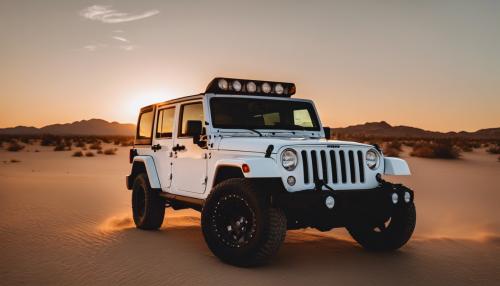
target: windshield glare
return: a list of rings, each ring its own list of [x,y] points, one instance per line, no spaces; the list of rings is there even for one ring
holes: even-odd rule
[[[215,97],[210,100],[210,104],[212,123],[215,128],[238,129],[275,129],[296,130],[319,131],[319,122],[314,108],[311,103],[299,101],[246,98],[229,98]]]

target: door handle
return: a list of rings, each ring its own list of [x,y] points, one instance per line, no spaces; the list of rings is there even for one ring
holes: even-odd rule
[[[151,148],[155,153],[156,151],[161,149],[162,148],[160,144],[155,144],[157,145],[152,145]]]
[[[172,146],[172,150],[176,152],[179,151],[185,150],[187,148],[183,145],[180,145],[179,144],[175,145],[173,148]]]

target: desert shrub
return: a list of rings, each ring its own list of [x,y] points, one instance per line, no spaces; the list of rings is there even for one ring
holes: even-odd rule
[[[41,152],[37,149],[36,148],[34,152]]]
[[[67,150],[67,146],[63,144],[57,144],[59,145],[55,146],[54,151],[65,151]]]
[[[494,154],[500,154],[500,146],[498,145],[490,145],[490,147],[488,147],[486,151],[489,153]]]
[[[58,145],[60,140],[54,136],[50,135],[44,135],[42,138],[41,142],[41,146],[54,146]]]
[[[387,142],[383,143],[383,152],[385,156],[394,157],[399,157],[400,154],[402,150],[402,145],[400,142],[396,141],[391,141],[393,142]]]
[[[77,151],[75,152],[74,152],[72,156],[75,157],[82,157],[84,155],[82,151]]]
[[[103,154],[102,148],[101,150],[99,150],[98,149],[97,154]]]
[[[18,163],[22,161],[15,159],[11,159],[10,162],[13,163]]]
[[[12,152],[17,152],[25,148],[25,146],[21,145],[16,141],[12,141],[12,143],[11,141],[7,148],[7,151]]]
[[[93,157],[94,155],[94,153],[90,151],[89,151],[85,153],[85,156],[88,157]]]
[[[115,155],[116,153],[116,149],[112,148],[108,149],[107,148],[104,152],[105,155]]]
[[[449,142],[425,142],[421,141],[423,142],[416,143],[411,153],[410,154],[411,156],[427,158],[435,158],[452,159],[456,159],[460,157],[460,149],[453,145]]]
[[[92,144],[88,147],[92,150],[102,150],[102,147],[100,142],[96,142]]]
[[[133,144],[133,140],[124,140],[126,141],[122,141],[120,145],[123,147],[126,147],[133,146],[134,142]]]
[[[83,141],[78,141],[75,143],[75,147],[82,148],[86,146],[85,142]]]

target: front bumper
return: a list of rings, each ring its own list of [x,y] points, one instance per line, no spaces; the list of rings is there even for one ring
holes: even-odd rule
[[[375,224],[386,221],[391,215],[395,211],[399,208],[403,208],[412,204],[414,200],[414,194],[412,190],[400,184],[393,184],[384,182],[374,189],[358,190],[336,190],[332,191],[314,190],[307,190],[291,193],[282,193],[277,196],[275,202],[277,206],[285,211],[288,221],[289,229],[308,227],[313,227],[323,230],[328,230],[335,227],[343,227],[358,223],[371,223]],[[334,203],[332,208],[327,207],[326,201],[328,197],[333,197]],[[393,194],[397,195],[398,199],[396,203],[393,202]],[[405,201],[405,195],[409,193],[409,200]]]

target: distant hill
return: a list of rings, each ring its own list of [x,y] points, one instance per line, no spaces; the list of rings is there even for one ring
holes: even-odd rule
[[[423,129],[407,126],[392,126],[384,121],[379,122],[371,122],[363,124],[350,126],[342,128],[332,128],[332,134],[335,136],[369,137],[382,138],[451,138],[478,139],[491,139],[500,140],[500,128],[495,128],[483,129],[473,132],[467,132],[463,131],[459,132],[447,132],[445,133],[432,131],[428,131]]]
[[[21,126],[0,129],[0,135],[39,135],[43,134],[60,135],[97,135],[101,136],[106,135],[115,136],[119,135],[128,136],[134,135],[135,129],[135,124],[123,124],[116,122],[110,122],[100,119],[92,119],[88,120],[76,121],[72,123],[48,125],[40,128]]]
[[[379,122],[372,122],[340,128],[332,128],[332,135],[342,137],[363,137],[386,138],[454,138],[477,139],[489,139],[500,140],[500,128],[495,128],[483,129],[473,132],[436,132],[408,126],[392,126],[384,121]],[[64,124],[55,124],[49,125],[39,128],[22,126],[0,129],[0,135],[39,135],[43,134],[62,135],[97,135],[101,136],[106,135],[114,136],[118,135],[133,136],[135,132],[135,124],[123,124],[116,122],[110,122],[100,119],[90,119]]]

